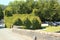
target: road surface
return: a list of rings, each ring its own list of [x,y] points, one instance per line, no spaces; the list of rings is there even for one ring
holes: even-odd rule
[[[0,30],[0,40],[30,40],[32,39],[28,38],[25,36],[12,32],[12,29],[2,28]]]

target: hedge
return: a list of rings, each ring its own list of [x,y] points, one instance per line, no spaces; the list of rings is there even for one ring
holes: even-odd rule
[[[23,26],[23,28],[28,29],[37,29],[42,27],[40,27],[41,21],[38,16],[34,16],[30,14],[31,15],[27,14],[14,14],[13,16],[9,17],[6,16],[4,17],[6,26],[9,27],[13,26],[11,25]],[[35,23],[34,24],[34,22],[35,22]]]

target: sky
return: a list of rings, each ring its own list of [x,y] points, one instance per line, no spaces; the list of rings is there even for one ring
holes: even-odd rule
[[[15,1],[13,0],[0,0],[0,4],[7,5],[9,5],[7,4],[11,1]],[[60,0],[59,1],[60,3]]]
[[[13,0],[0,0],[0,4],[7,5],[9,5],[7,4],[11,1],[15,1]]]

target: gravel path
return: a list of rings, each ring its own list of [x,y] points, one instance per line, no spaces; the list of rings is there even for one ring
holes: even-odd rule
[[[32,38],[33,39],[36,37],[37,40],[60,40],[60,33],[55,33],[47,32],[40,30],[32,30],[20,29],[15,29],[14,27],[13,32],[15,32],[21,35],[25,35]]]
[[[26,36],[20,35],[16,33],[12,32],[12,30],[11,29],[3,28],[4,29],[0,29],[0,40],[31,40],[28,36],[28,39]]]

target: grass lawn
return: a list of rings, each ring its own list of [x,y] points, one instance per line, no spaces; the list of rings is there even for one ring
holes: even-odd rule
[[[55,27],[57,26],[51,26],[47,27],[44,31],[49,32],[55,32],[60,31],[60,26]]]

